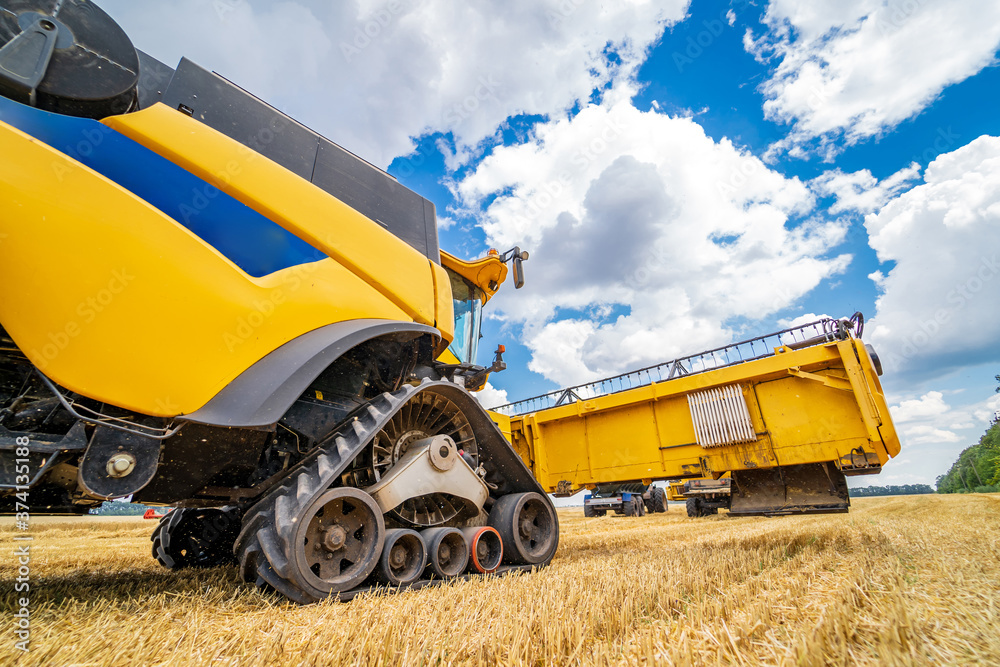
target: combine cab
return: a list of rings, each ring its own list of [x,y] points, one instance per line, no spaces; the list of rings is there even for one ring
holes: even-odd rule
[[[104,500],[132,495],[137,503],[181,507],[163,518],[153,537],[153,554],[167,568],[238,563],[241,578],[304,603],[335,595],[344,600],[376,583],[405,586],[476,572],[546,565],[558,546],[558,523],[551,501],[470,393],[504,365],[500,354],[490,369],[475,365],[481,308],[505,280],[510,260],[520,278],[521,251],[466,263],[439,251],[434,206],[383,172],[188,59],[172,69],[136,49],[111,18],[90,1],[0,0],[0,361],[0,491],[11,510],[84,512]]]

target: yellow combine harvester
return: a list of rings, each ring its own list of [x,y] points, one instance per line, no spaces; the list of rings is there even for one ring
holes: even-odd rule
[[[304,603],[338,594],[344,599],[375,584],[414,585],[475,572],[544,566],[557,550],[558,524],[552,503],[470,393],[504,365],[499,354],[490,370],[475,365],[481,308],[526,256],[518,250],[466,263],[439,251],[434,205],[382,172],[222,78],[184,59],[175,70],[138,51],[113,20],[89,1],[0,0],[0,487],[0,498],[26,528],[31,511],[85,511],[107,499],[131,496],[138,502],[181,507],[163,519],[153,536],[152,554],[168,568],[238,562],[241,578]]]
[[[731,500],[721,501],[727,483],[706,484],[691,497],[706,496],[705,503],[692,503],[694,515],[726,505],[733,514],[765,514],[848,511],[849,499],[845,476],[874,474],[901,449],[878,378],[882,368],[873,350],[860,341],[864,319],[859,313],[849,320],[823,320],[644,369],[496,408],[494,417],[547,492],[566,497],[586,488],[596,491],[586,504],[599,515],[610,507],[623,514],[639,514],[662,505],[662,489],[649,490],[653,480],[731,477]]]

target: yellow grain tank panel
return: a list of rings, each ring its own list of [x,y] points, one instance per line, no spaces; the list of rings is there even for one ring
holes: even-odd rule
[[[429,260],[403,241],[349,206],[290,171],[215,130],[162,104],[157,104],[140,112],[108,118],[102,122],[178,165],[288,230],[346,267],[408,315],[409,320],[433,326],[437,315],[435,285]]]
[[[356,273],[329,259],[289,268],[261,278],[252,278],[184,227],[106,178],[6,124],[0,123],[0,280],[5,287],[0,305],[0,321],[29,359],[56,382],[82,395],[150,415],[173,416],[195,411],[252,364],[291,339],[330,323],[363,318],[410,321],[409,314]],[[408,270],[419,262],[403,261]],[[424,259],[424,275],[431,276]]]

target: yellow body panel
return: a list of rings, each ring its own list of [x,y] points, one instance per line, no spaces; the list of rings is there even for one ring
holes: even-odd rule
[[[677,502],[686,500],[686,497],[683,492],[683,481],[673,481],[668,484],[666,488],[667,501]]]
[[[360,275],[359,265],[376,260],[373,249],[358,249],[358,255],[346,258],[363,241],[361,233],[335,250],[351,268],[328,258],[254,279],[178,223],[111,181],[6,124],[0,125],[0,282],[6,286],[0,305],[0,322],[29,359],[56,382],[83,395],[149,415],[172,416],[195,411],[252,364],[293,338],[330,323],[362,318],[412,321],[411,312],[433,320],[435,307],[428,261],[417,253],[378,246],[392,269],[385,278],[407,298],[391,298]],[[242,173],[233,175],[232,182],[248,188],[270,173],[277,181],[262,189],[273,193],[264,209],[301,199],[281,221],[313,215],[314,233],[321,234],[321,223],[333,224],[325,206],[363,227],[335,201],[308,192],[286,174],[277,174],[265,159],[243,156]],[[198,132],[199,126],[189,131],[210,144],[196,151],[233,149]]]
[[[108,118],[102,122],[178,165],[273,221],[346,267],[408,315],[406,319],[434,326],[438,313],[432,262],[410,246],[368,218],[299,176],[213,129],[162,104],[157,104],[140,112]]]
[[[461,363],[457,356],[449,349],[446,349],[438,355],[437,360],[443,363],[448,364],[452,364],[456,365]]]
[[[775,356],[574,403],[511,419],[512,444],[547,491],[564,493],[596,484],[651,479],[718,477],[730,471],[832,461],[848,470],[853,465],[880,466],[899,452],[899,444],[878,379],[864,346],[855,339],[797,350],[783,348]],[[741,386],[756,437],[754,442],[706,448],[698,444],[687,396],[694,392],[731,385]]]

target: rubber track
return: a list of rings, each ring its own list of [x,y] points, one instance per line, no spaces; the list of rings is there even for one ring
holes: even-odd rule
[[[442,383],[426,380],[419,385],[405,387],[394,393],[384,393],[375,399],[299,463],[279,485],[272,489],[248,511],[244,518],[242,529],[234,547],[242,580],[263,587],[269,586],[294,601],[305,605],[328,597],[327,593],[317,590],[299,577],[297,569],[288,560],[285,554],[294,553],[293,540],[298,518],[308,505],[334,484],[346,468],[404,404],[421,391]]]

